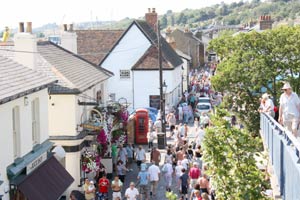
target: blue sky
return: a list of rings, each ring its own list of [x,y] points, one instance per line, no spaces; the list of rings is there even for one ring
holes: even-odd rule
[[[41,0],[11,0],[2,2],[0,17],[0,31],[6,26],[11,27],[17,27],[19,22],[26,22],[30,21],[33,23],[33,27],[37,27],[44,24],[51,23],[56,23],[59,25],[66,23],[67,24],[75,22],[89,21],[98,19],[99,21],[112,20],[119,20],[125,18],[125,17],[136,18],[143,16],[148,8],[156,8],[158,14],[164,14],[167,10],[171,10],[174,12],[178,12],[187,8],[195,9],[220,3],[223,1],[219,0],[86,0],[82,1],[74,0],[47,0],[49,1]],[[223,0],[226,3],[237,2],[241,0]]]

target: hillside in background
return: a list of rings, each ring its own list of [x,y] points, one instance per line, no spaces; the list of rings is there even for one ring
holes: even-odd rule
[[[237,3],[236,2],[229,4],[222,3],[207,7],[199,9],[186,9],[178,13],[172,12],[172,10],[167,11],[165,14],[159,16],[161,24],[161,26],[163,29],[169,26],[174,27],[204,28],[206,28],[211,25],[240,25],[247,24],[250,22],[257,22],[261,15],[271,15],[272,19],[276,22],[281,23],[287,23],[292,24],[296,21],[300,21],[300,0],[275,0],[266,2],[262,2],[259,0],[253,0],[251,1],[241,1]],[[121,29],[127,28],[130,23],[133,19],[126,18],[126,19],[117,22],[113,22],[109,24],[99,26],[100,28]]]
[[[295,23],[299,24],[300,20],[300,0],[275,0],[264,2],[259,1],[261,0],[254,0],[250,1],[241,1],[237,3],[236,2],[229,4],[222,3],[199,9],[186,9],[181,12],[174,13],[171,9],[164,14],[159,16],[162,30],[168,27],[176,27],[185,28],[183,27],[206,29],[213,25],[243,25],[257,22],[261,15],[270,15],[274,21],[274,25],[283,23],[291,25]],[[75,29],[126,29],[128,26],[134,19],[130,18],[126,18],[119,21],[107,21],[81,22],[75,24]],[[34,31],[38,33],[45,31],[49,31],[49,26],[53,27],[50,32],[56,32],[56,30],[61,28],[55,24],[48,24]],[[142,15],[139,19],[143,19]]]

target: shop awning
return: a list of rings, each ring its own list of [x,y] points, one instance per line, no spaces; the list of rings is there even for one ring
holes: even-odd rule
[[[29,175],[20,183],[18,185],[19,190],[30,200],[36,200],[40,199],[47,200],[57,200],[61,196],[74,180],[73,178],[56,159],[57,158],[53,157],[53,156],[43,163],[39,168],[35,170]]]

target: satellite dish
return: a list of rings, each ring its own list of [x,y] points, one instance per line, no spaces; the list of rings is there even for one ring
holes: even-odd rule
[[[65,157],[66,153],[63,147],[59,145],[55,147],[52,151],[53,152],[55,157],[56,157],[57,160],[61,160]]]

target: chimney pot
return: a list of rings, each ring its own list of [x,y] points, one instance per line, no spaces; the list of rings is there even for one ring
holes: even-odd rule
[[[32,33],[32,22],[27,22],[26,32],[28,33]]]
[[[24,22],[19,22],[19,31],[20,33],[24,32]]]
[[[66,31],[67,31],[67,24],[63,24],[63,30]]]
[[[150,7],[148,10],[151,12],[146,13],[145,16],[146,21],[153,29],[154,30],[156,31],[157,29],[157,22],[158,18],[157,20],[158,17],[156,11],[155,13],[155,8],[152,8],[152,13]]]
[[[151,13],[151,8],[148,8],[148,13]]]

